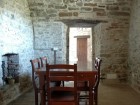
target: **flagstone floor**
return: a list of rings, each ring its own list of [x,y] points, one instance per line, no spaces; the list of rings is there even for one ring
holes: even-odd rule
[[[140,105],[140,94],[133,90],[128,84],[119,82],[116,82],[104,80],[104,81],[100,83],[99,88],[99,105]],[[23,95],[21,96],[17,99],[9,104],[10,105],[34,105],[34,90],[31,90],[29,91]],[[82,105],[86,105],[85,101],[84,103],[80,104]]]

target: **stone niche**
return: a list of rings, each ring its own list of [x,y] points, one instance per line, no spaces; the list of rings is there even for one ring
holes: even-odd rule
[[[2,69],[3,75],[2,79],[3,81],[3,85],[6,84],[10,83],[13,84],[14,82],[18,83],[19,81],[19,54],[15,53],[7,53],[3,55],[2,56]]]
[[[12,84],[10,85],[11,84],[5,85],[0,87],[0,105],[6,105],[17,98],[18,97],[25,93],[26,92],[30,89],[32,88],[32,84],[30,75],[28,74],[23,74],[25,75],[21,75],[19,79],[19,83]]]

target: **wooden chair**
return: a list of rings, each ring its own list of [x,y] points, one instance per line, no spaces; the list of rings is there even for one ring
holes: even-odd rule
[[[75,63],[74,65],[62,64],[51,65],[47,64],[46,67],[47,70],[46,70],[47,88],[47,92],[46,90],[48,97],[48,104],[46,105],[79,105],[78,97],[77,86],[77,66]],[[61,86],[57,87],[59,86],[54,87],[50,86],[50,83],[53,81],[73,81],[74,84],[75,85],[71,87],[67,86],[68,87],[64,86]],[[70,69],[71,71],[69,72],[68,70]]]
[[[32,68],[32,79],[33,85],[35,96],[35,105],[38,105],[38,99],[39,97],[38,96],[40,92],[39,85],[38,81],[39,83],[39,79],[35,72],[36,70],[40,70],[38,69],[42,66],[40,66],[40,62],[38,58],[36,59],[30,60]]]
[[[100,80],[100,68],[102,59],[101,61],[101,59],[96,57],[95,59],[95,63],[94,64],[95,70],[97,70],[97,74],[95,78],[95,83],[93,87],[93,92],[95,105],[98,105],[98,87]],[[89,87],[87,82],[85,81],[80,81],[82,82],[78,82],[78,86],[80,90],[81,91],[85,91],[85,92],[89,91]],[[85,94],[87,95],[83,94],[85,95],[80,95],[80,99],[89,99],[89,95]]]
[[[41,65],[41,67],[46,67],[47,61],[47,57],[45,55],[44,57],[40,57]]]
[[[87,99],[82,101],[86,102],[86,105],[87,105],[87,103],[88,101],[88,105],[93,105],[94,102],[93,97],[94,96],[93,92],[93,88],[95,84],[96,78],[97,73],[93,71],[88,71],[90,72],[85,71],[87,72],[82,73],[84,72],[79,73],[81,72],[78,73],[78,77],[77,77],[79,82],[80,80],[82,82],[83,80],[83,83],[86,83],[86,86],[80,87],[78,85],[78,90],[81,91],[79,92],[84,91],[88,93],[86,95],[82,95],[82,99],[85,98],[83,99]],[[81,99],[81,95],[79,98]]]
[[[41,64],[41,68],[46,68],[47,61],[47,57],[45,55],[44,57],[40,57]],[[61,81],[58,81],[52,83],[53,85],[53,83],[57,86],[60,86],[61,85]],[[64,84],[63,83],[63,85],[64,85]]]
[[[100,80],[100,68],[102,60],[101,59],[96,57],[95,60],[95,68],[98,72],[98,75],[96,75],[96,81],[93,89],[94,95],[94,97],[95,105],[98,105],[98,87]]]

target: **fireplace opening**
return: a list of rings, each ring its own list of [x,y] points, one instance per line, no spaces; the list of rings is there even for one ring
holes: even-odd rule
[[[3,85],[7,84],[11,84],[10,83],[12,79],[12,83],[19,83],[19,54],[15,53],[7,53],[3,55],[2,56],[2,67],[1,65],[2,69],[3,77],[2,75]]]

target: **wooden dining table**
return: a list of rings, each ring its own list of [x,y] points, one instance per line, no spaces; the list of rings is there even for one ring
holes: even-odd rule
[[[93,93],[92,90],[93,92],[92,88],[92,84],[93,86],[95,82],[95,78],[94,80],[93,76],[97,75],[97,71],[92,70],[92,71],[85,70],[85,71],[82,70],[81,72],[80,70],[78,71],[77,72],[78,81],[89,81],[90,79],[91,83],[88,84],[91,84],[89,88],[89,105],[93,105]],[[46,105],[46,97],[45,88],[45,84],[46,78],[45,80],[46,76],[46,69],[42,68],[44,69],[40,69],[36,71],[37,76],[38,74],[39,80],[40,91],[41,99],[41,105]],[[58,75],[58,73],[64,74],[64,76],[66,76],[66,72],[60,71],[56,72],[55,70],[55,72],[51,71],[51,74],[56,75]],[[67,73],[72,73],[69,71],[67,71]],[[78,89],[80,92],[80,87]]]

